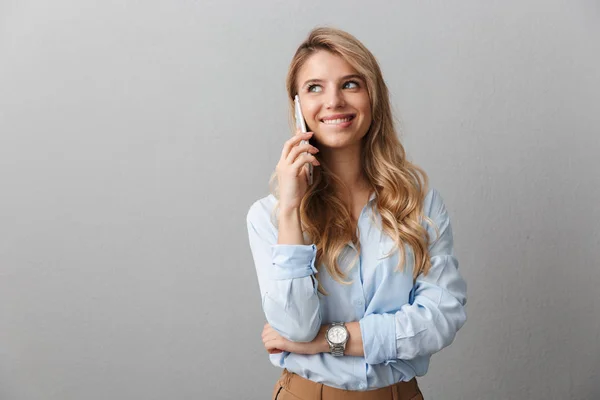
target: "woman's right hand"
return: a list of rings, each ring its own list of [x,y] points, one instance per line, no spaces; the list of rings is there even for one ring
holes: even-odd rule
[[[312,132],[302,133],[298,130],[296,134],[285,143],[282,152],[280,160],[276,167],[277,176],[279,187],[279,192],[280,210],[285,211],[292,210],[300,207],[301,201],[308,189],[308,169],[304,164],[311,163],[315,166],[319,166],[320,164],[314,155],[320,150],[308,143],[297,145],[303,140],[308,141],[312,136]]]

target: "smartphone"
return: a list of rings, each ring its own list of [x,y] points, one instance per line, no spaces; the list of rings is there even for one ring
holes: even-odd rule
[[[297,94],[294,99],[295,107],[295,116],[296,128],[301,130],[301,132],[306,133],[307,131],[306,125],[301,109],[299,97]],[[306,163],[308,170],[308,184],[311,185],[313,184],[313,167],[312,163]],[[308,140],[302,140],[301,143],[302,144],[308,143]]]

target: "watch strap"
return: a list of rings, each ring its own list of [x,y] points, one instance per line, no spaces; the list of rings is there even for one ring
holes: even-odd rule
[[[330,346],[330,351],[333,356],[337,356],[337,357],[345,355],[344,354],[345,346],[341,345],[333,345],[335,346]]]

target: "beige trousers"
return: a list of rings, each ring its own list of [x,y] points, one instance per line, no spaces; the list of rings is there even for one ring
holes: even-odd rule
[[[378,389],[365,391],[349,391],[331,387],[305,379],[284,369],[280,378],[276,383],[272,397],[272,400],[424,400],[415,378],[407,382],[399,382],[390,386]]]

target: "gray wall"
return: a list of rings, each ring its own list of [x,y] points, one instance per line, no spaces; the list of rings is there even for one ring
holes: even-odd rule
[[[314,25],[327,24],[346,29],[363,41],[380,60],[411,160],[424,167],[446,200],[454,225],[456,248],[469,288],[468,321],[453,345],[433,357],[429,374],[420,380],[426,399],[600,399],[600,249],[599,221],[600,215],[600,4],[593,0],[373,2],[369,7],[362,1],[102,1],[1,1],[0,15],[0,400],[135,399],[267,399],[280,372],[269,363],[259,337],[264,321],[257,282],[246,235],[245,218],[250,203],[267,194],[267,181],[288,135],[284,78],[294,49]]]

